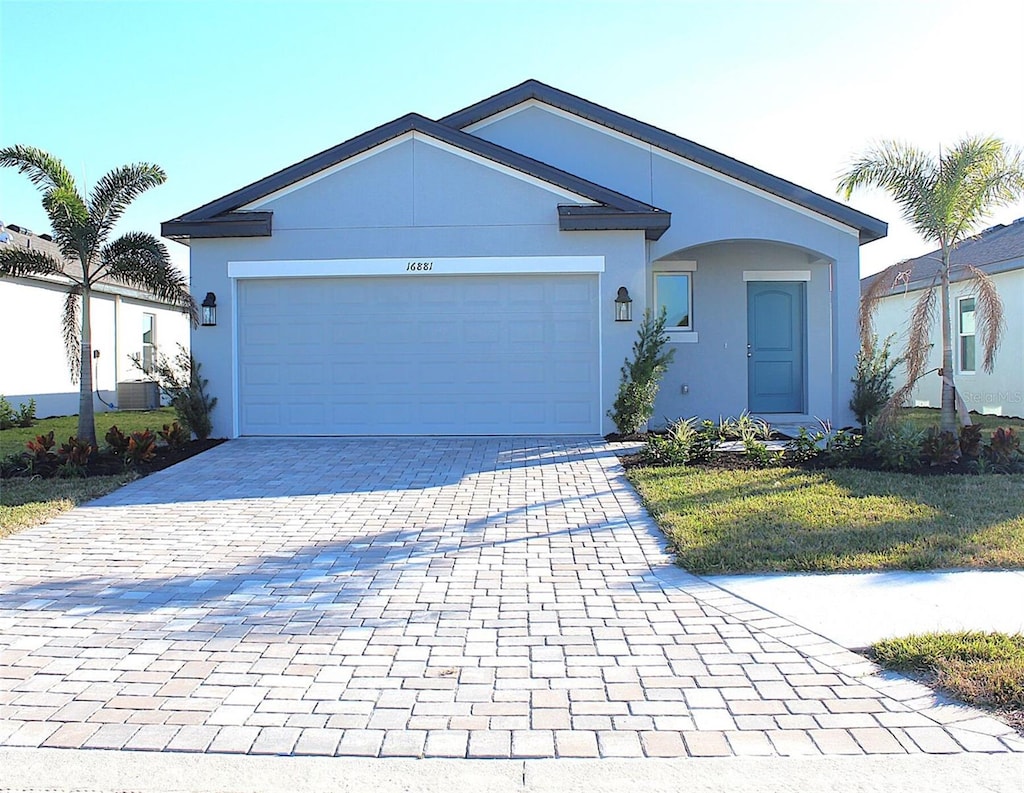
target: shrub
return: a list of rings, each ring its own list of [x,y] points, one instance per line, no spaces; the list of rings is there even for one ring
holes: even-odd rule
[[[816,458],[822,454],[821,444],[825,439],[825,433],[821,431],[812,434],[804,427],[800,427],[797,437],[789,441],[786,448],[787,453],[792,460],[799,463],[807,462]]]
[[[744,453],[747,459],[757,468],[764,468],[775,467],[782,464],[784,452],[770,450],[764,442],[752,437],[747,437],[743,439]]]
[[[891,357],[890,348],[894,335],[890,335],[879,346],[877,336],[873,336],[869,347],[862,347],[857,356],[854,376],[851,380],[854,385],[854,392],[849,405],[864,430],[878,414],[886,403],[892,396],[894,388],[892,380],[894,370],[904,359]]]
[[[67,442],[61,445],[57,452],[57,457],[63,463],[67,463],[84,468],[88,463],[91,456],[97,449],[86,441],[80,440],[74,436],[70,436]]]
[[[30,428],[36,420],[36,403],[33,397],[27,403],[20,404],[18,409],[14,409],[10,402],[2,395],[0,395],[0,430],[16,427]]]
[[[876,431],[870,438],[869,450],[876,458],[881,468],[885,470],[906,472],[912,470],[920,464],[921,454],[922,432],[909,423],[898,423]]]
[[[1012,428],[1000,427],[993,431],[989,442],[984,449],[984,455],[987,461],[1001,470],[1012,470],[1020,460],[1021,452],[1020,438],[1016,434]]]
[[[951,431],[941,431],[935,426],[929,428],[921,442],[920,451],[920,458],[930,466],[944,466],[949,465],[956,461],[960,454],[960,441]]]
[[[112,425],[104,437],[109,449],[112,454],[123,458],[128,449],[129,443],[129,439],[116,425]]]
[[[55,457],[55,453],[52,451],[55,444],[54,433],[52,430],[45,435],[40,434],[33,440],[26,442],[26,448],[29,455],[39,462],[47,461]]]
[[[663,435],[652,435],[640,454],[642,462],[648,465],[686,465],[693,460],[692,451],[699,443],[700,432],[696,428],[696,419],[681,419],[669,425],[667,432]]]
[[[674,349],[664,350],[669,338],[665,332],[666,314],[664,308],[656,318],[648,308],[638,331],[638,337],[633,346],[633,361],[626,360],[621,370],[621,378],[617,396],[612,408],[607,412],[621,435],[632,435],[639,431],[651,418],[661,379],[674,355]]]
[[[158,431],[159,437],[165,441],[170,448],[174,449],[179,448],[187,444],[191,436],[190,432],[177,421],[169,424],[164,424],[162,430]]]
[[[959,434],[959,445],[961,453],[965,458],[976,459],[980,457],[982,452],[982,429],[980,425],[974,424],[960,426]]]
[[[179,345],[179,351],[173,360],[161,355],[155,355],[151,370],[144,369],[139,355],[133,356],[132,360],[135,367],[144,372],[154,380],[175,411],[179,422],[200,440],[208,438],[213,430],[210,416],[217,403],[217,399],[206,394],[207,380],[200,375],[201,366],[189,352]]]
[[[827,464],[833,467],[848,467],[860,462],[864,455],[863,435],[845,430],[840,428],[827,437],[824,453]]]
[[[150,460],[155,456],[156,448],[156,437],[151,430],[147,429],[140,432],[134,432],[130,434],[127,448],[124,457],[126,465],[136,465]]]
[[[696,430],[690,445],[689,458],[691,462],[709,462],[721,441],[717,426],[711,420],[704,420]]]

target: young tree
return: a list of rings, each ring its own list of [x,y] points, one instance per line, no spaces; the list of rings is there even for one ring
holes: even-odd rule
[[[936,158],[914,146],[896,141],[884,141],[864,153],[839,180],[839,190],[848,199],[856,188],[872,186],[884,189],[895,200],[904,219],[928,242],[938,245],[941,264],[931,284],[923,290],[912,312],[905,351],[907,382],[892,395],[886,414],[901,406],[924,373],[937,307],[939,311],[942,348],[941,430],[957,431],[949,286],[951,279],[950,254],[998,208],[1012,203],[1024,193],[1024,168],[1020,153],[993,137],[966,137]],[[981,338],[984,370],[991,372],[1004,327],[1002,302],[993,283],[984,271],[969,264],[963,266],[976,291],[976,319]],[[889,291],[902,263],[897,263],[880,273],[861,300],[861,342],[869,341],[874,334],[872,319],[877,302]]]
[[[14,167],[41,190],[43,207],[49,219],[54,242],[60,247],[62,258],[42,251],[5,246],[0,249],[0,277],[59,275],[69,281],[62,319],[64,337],[72,379],[80,384],[80,399],[77,438],[96,446],[93,400],[90,300],[97,281],[104,279],[146,291],[188,312],[194,324],[198,323],[198,310],[188,290],[187,279],[170,263],[166,247],[154,236],[141,232],[130,232],[109,242],[113,228],[129,204],[145,191],[166,181],[166,175],[159,166],[142,163],[122,166],[105,174],[97,183],[86,201],[68,170],[59,159],[36,147],[17,145],[0,149],[0,166]]]

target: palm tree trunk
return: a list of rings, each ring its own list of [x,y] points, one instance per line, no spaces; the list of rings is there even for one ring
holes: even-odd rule
[[[91,292],[88,285],[84,285],[81,297],[82,304],[81,315],[81,355],[80,378],[80,396],[77,437],[81,441],[86,441],[92,445],[97,446],[94,415],[92,366],[90,303]]]
[[[950,305],[949,251],[944,242],[942,248],[941,287],[942,384],[941,395],[940,429],[957,435],[957,424],[955,408],[955,383],[953,365],[951,316]]]

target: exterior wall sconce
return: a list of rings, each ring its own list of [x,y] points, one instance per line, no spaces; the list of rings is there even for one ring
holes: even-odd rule
[[[212,292],[208,292],[201,305],[201,324],[204,326],[216,326],[217,322],[216,315],[216,295]]]
[[[620,322],[627,322],[632,320],[632,300],[629,295],[627,288],[623,286],[618,289],[615,301],[615,321]]]

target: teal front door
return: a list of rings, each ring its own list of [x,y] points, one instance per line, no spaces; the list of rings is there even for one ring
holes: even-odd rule
[[[752,281],[747,283],[748,371],[748,409],[754,413],[805,413],[806,306],[805,284],[801,282],[766,282]]]

